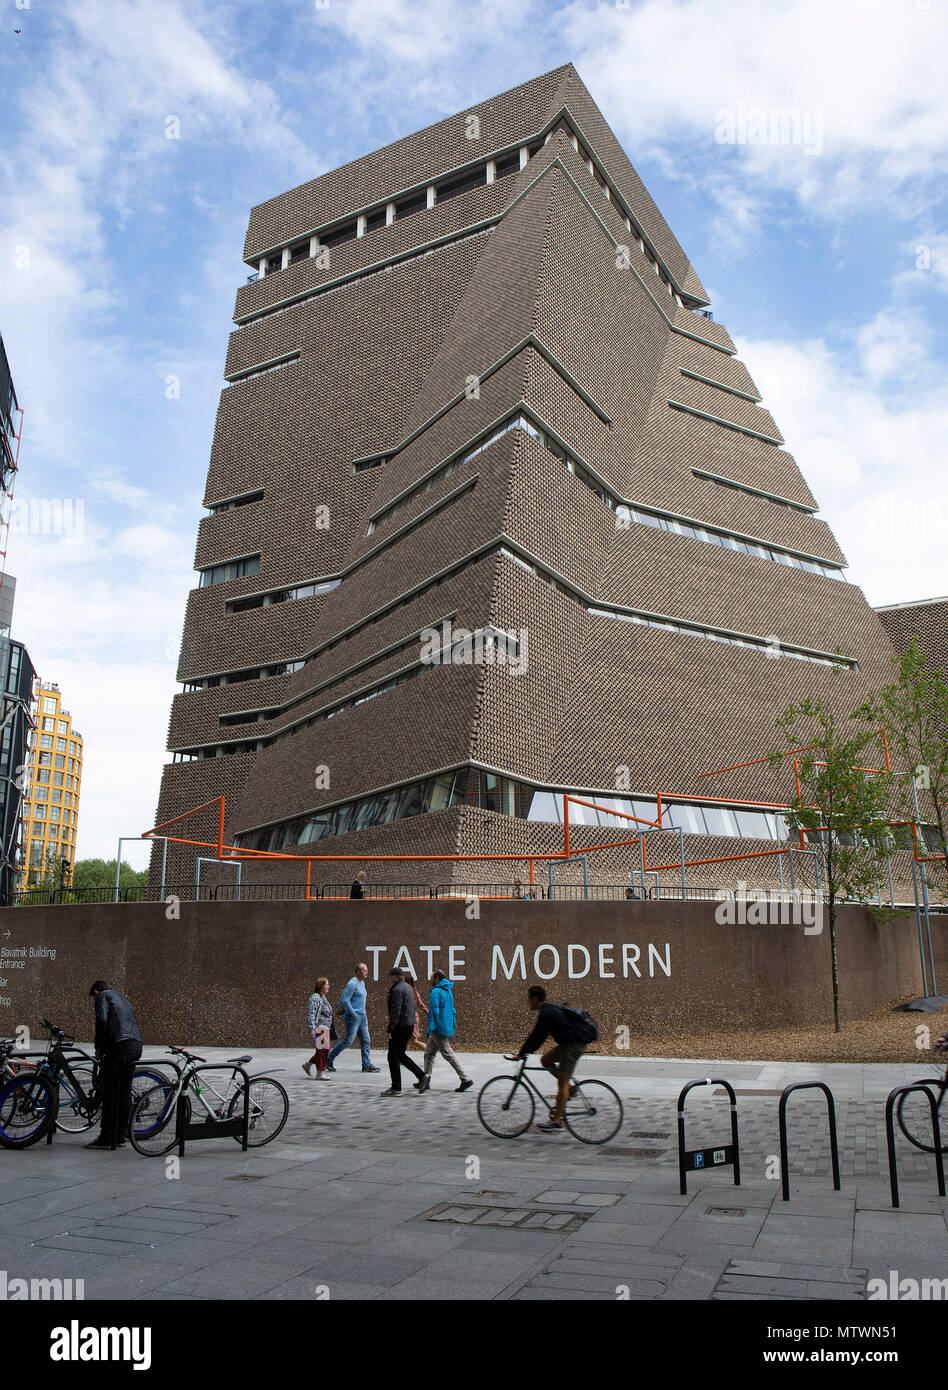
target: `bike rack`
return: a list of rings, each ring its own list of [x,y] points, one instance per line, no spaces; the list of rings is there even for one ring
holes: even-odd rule
[[[175,1133],[179,1158],[185,1155],[185,1140],[193,1141],[221,1137],[242,1136],[242,1149],[245,1153],[249,1146],[249,1083],[251,1079],[243,1066],[225,1062],[201,1065],[191,1072],[192,1077],[209,1070],[226,1070],[232,1073],[239,1072],[244,1079],[244,1097],[243,1116],[230,1119],[212,1120],[208,1117],[185,1124],[184,1119],[184,1103],[187,1095],[186,1091],[179,1096],[176,1108],[176,1129]]]
[[[833,1174],[833,1186],[836,1191],[841,1190],[837,1130],[834,1099],[829,1086],[821,1082],[795,1083],[786,1087],[781,1094],[778,1110],[779,1137],[782,1191],[783,1201],[790,1201],[789,1174],[789,1160],[786,1119],[786,1113],[789,1096],[794,1091],[805,1089],[820,1089],[825,1095],[827,1106]]]
[[[740,1185],[740,1162],[736,1095],[732,1086],[724,1079],[706,1078],[688,1083],[679,1094],[677,1105],[678,1143],[680,1187],[681,1194],[687,1195],[687,1173],[707,1168],[734,1165],[734,1185]],[[685,1147],[684,1102],[687,1095],[693,1088],[705,1085],[719,1085],[725,1088],[730,1099],[731,1125],[731,1144],[689,1151]]]
[[[894,1107],[897,1097],[912,1092],[923,1092],[929,1100],[931,1111],[938,1193],[943,1198],[946,1194],[943,1156],[941,1150],[941,1134],[938,1113],[938,1106],[930,1087],[932,1083],[919,1082],[895,1088],[889,1093],[885,1105],[886,1134],[892,1207],[898,1208],[900,1204],[899,1197],[893,1114]]]

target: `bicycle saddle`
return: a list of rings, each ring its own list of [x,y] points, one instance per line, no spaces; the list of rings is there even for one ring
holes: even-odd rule
[[[229,1058],[227,1059],[228,1063],[234,1063],[240,1065],[252,1060],[252,1055],[246,1054],[239,1057]]]

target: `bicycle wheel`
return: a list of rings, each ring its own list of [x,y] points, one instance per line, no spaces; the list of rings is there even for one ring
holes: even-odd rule
[[[482,1087],[477,1097],[477,1112],[482,1125],[494,1136],[502,1138],[514,1138],[526,1132],[532,1123],[535,1111],[535,1103],[532,1091],[518,1076],[507,1076],[494,1077]]]
[[[7,1148],[22,1148],[34,1144],[44,1137],[56,1118],[56,1090],[45,1077],[31,1073],[7,1083],[0,1092],[0,1146]]]
[[[80,1133],[92,1127],[100,1113],[101,1103],[95,1088],[96,1067],[94,1063],[84,1062],[73,1065],[71,1069],[76,1078],[77,1086],[64,1074],[60,1074],[58,1109],[56,1120],[56,1128],[63,1132]]]
[[[928,1153],[935,1153],[930,1103],[920,1091],[901,1095],[896,1103],[896,1118],[903,1133],[912,1145]],[[941,1129],[942,1153],[948,1153],[948,1135],[945,1128],[948,1119],[943,1110],[942,1103],[945,1093],[945,1087],[940,1079],[926,1080],[924,1084],[932,1089],[935,1095],[938,1118]]]
[[[260,1077],[249,1080],[249,1123],[248,1144],[252,1147],[259,1147],[275,1139],[284,1127],[288,1116],[289,1103],[287,1094],[282,1085],[271,1078]],[[228,1118],[243,1117],[244,1089],[242,1085],[229,1103]],[[242,1135],[236,1135],[237,1142],[242,1144]]]
[[[144,1156],[162,1156],[174,1147],[176,1140],[177,1087],[169,1081],[147,1089],[139,1098],[132,1112],[129,1137],[134,1149]],[[189,1098],[184,1096],[183,1101],[185,1125],[190,1122],[191,1110]]]
[[[567,1103],[564,1118],[567,1129],[582,1142],[592,1144],[605,1144],[616,1135],[622,1123],[623,1113],[622,1103],[617,1093],[607,1084],[595,1079],[576,1084],[575,1091]]]

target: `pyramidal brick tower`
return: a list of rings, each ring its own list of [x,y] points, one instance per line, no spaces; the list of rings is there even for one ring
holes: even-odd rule
[[[776,814],[740,803],[786,800],[787,782],[760,765],[708,780],[702,772],[759,758],[777,742],[773,720],[791,703],[813,693],[851,709],[888,676],[892,646],[879,618],[844,575],[845,559],[724,326],[711,319],[700,280],[572,66],[565,66],[256,206],[251,213],[244,258],[257,275],[239,290],[197,544],[200,583],[189,598],[158,818],[162,823],[225,793],[227,843],[294,854],[366,856],[369,881],[455,883],[525,879],[526,864],[372,863],[370,855],[540,854],[562,847],[562,792],[574,792],[651,819],[661,793],[665,826],[683,829],[689,858],[771,847],[783,829]],[[579,806],[572,817],[573,846],[606,844],[629,834],[629,824]],[[590,856],[590,873],[601,882],[626,882],[639,857],[627,847]],[[303,884],[303,867],[274,861],[244,866],[244,879]],[[193,881],[196,848],[170,846],[168,883]],[[209,807],[170,833],[216,841],[217,810]],[[350,881],[353,863],[314,865],[313,883]]]

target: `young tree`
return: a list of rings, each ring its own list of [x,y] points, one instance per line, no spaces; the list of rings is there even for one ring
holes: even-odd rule
[[[919,792],[919,809],[933,818],[929,843],[920,844],[921,853],[927,848],[942,858],[932,863],[943,894],[948,893],[948,759],[948,678],[922,653],[915,638],[904,654],[892,658],[897,680],[872,695],[855,714],[869,724],[885,728],[896,763],[909,770],[894,775],[900,794],[898,819],[916,820],[913,779]]]
[[[820,700],[807,699],[787,710],[776,723],[783,732],[787,747],[768,754],[772,766],[778,767],[788,755],[794,758],[799,782],[789,809],[784,813],[791,835],[802,830],[805,836],[822,847],[824,867],[824,889],[829,920],[834,1024],[836,1033],[841,1032],[836,925],[838,905],[841,899],[866,901],[875,883],[877,867],[874,846],[884,843],[890,818],[891,778],[865,769],[884,765],[879,729],[857,729]]]

